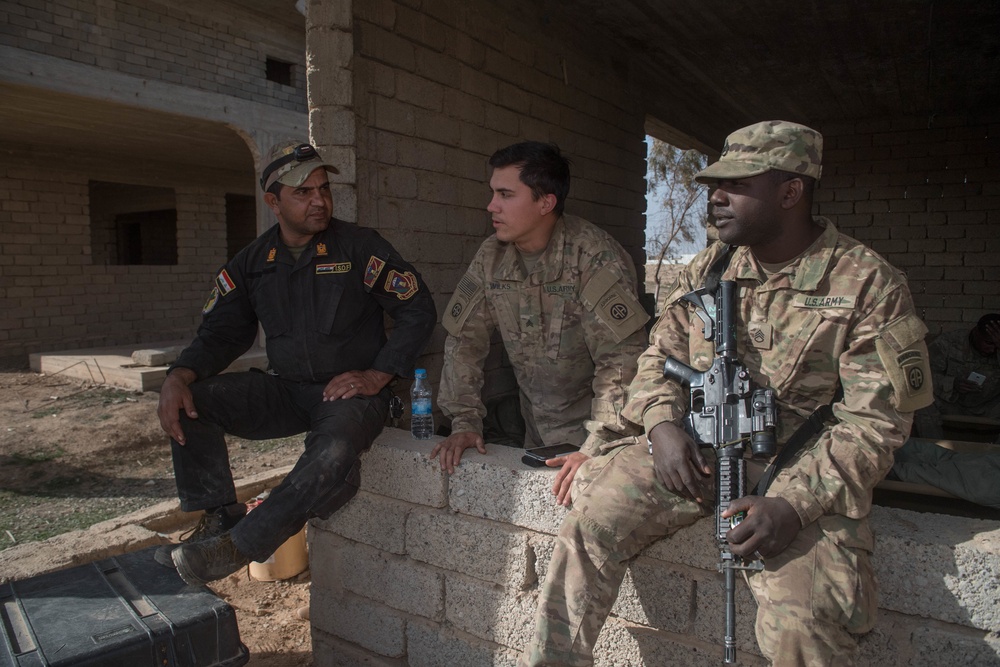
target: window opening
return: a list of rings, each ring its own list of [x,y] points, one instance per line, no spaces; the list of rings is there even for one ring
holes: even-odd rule
[[[115,265],[177,265],[177,222],[176,199],[174,189],[96,181],[90,181],[89,187],[92,259],[94,264]]]
[[[286,62],[268,57],[265,63],[265,75],[267,80],[283,85],[291,86],[293,79],[293,67],[292,63]]]

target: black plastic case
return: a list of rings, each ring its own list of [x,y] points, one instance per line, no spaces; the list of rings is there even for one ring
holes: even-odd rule
[[[65,570],[0,585],[0,620],[4,634],[0,647],[0,667],[236,667],[247,664],[250,655],[240,639],[235,610],[205,587],[187,586],[174,570],[153,561],[155,547]]]

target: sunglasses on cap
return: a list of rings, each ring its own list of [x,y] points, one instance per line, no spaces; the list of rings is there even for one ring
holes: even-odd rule
[[[269,176],[282,167],[292,162],[304,162],[315,159],[319,159],[319,155],[312,145],[304,143],[295,147],[292,152],[277,159],[272,162],[263,170],[260,181],[261,188],[264,189]]]

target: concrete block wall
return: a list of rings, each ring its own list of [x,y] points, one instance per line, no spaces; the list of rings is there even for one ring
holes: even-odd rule
[[[571,34],[557,34],[558,25],[546,25],[538,4],[528,2],[498,3],[485,0],[434,0],[430,2],[326,0],[308,3],[307,34],[311,136],[318,145],[352,152],[356,160],[352,193],[335,190],[357,206],[351,219],[378,230],[418,267],[433,292],[440,313],[480,244],[493,232],[486,209],[489,199],[487,158],[497,149],[524,139],[555,141],[572,160],[573,181],[566,211],[584,216],[613,234],[642,266],[644,262],[645,154],[643,115],[623,73],[612,69],[608,50],[577,43]],[[438,329],[423,362],[435,383],[438,379],[445,333]]]
[[[918,310],[934,333],[970,325],[986,312],[1000,312],[1000,237],[996,232],[1000,215],[1000,114],[992,114],[876,119],[817,124],[825,138],[824,174],[817,195],[819,213],[832,219],[840,229],[866,243],[907,274]]]
[[[175,84],[305,112],[304,21],[290,3],[276,3],[271,11],[282,13],[281,21],[252,16],[244,7],[223,2],[180,3],[148,0],[9,0],[0,5],[0,44],[129,75]],[[265,62],[268,56],[292,64],[292,85],[278,84],[265,78]]]
[[[210,186],[171,181],[175,173],[147,174],[145,184],[174,185],[177,212],[178,264],[170,266],[137,266],[93,264],[91,253],[88,183],[90,179],[136,183],[136,176],[117,164],[55,167],[53,162],[32,164],[24,155],[0,158],[0,358],[23,363],[28,352],[181,339],[188,339],[196,329],[216,271],[226,261],[225,193],[244,187],[233,183]]]
[[[554,472],[529,468],[519,463],[520,450],[492,446],[487,456],[468,452],[454,475],[448,477],[427,455],[434,443],[413,441],[405,431],[386,429],[362,461],[362,491],[330,519],[309,524],[314,662],[319,667],[343,667],[362,664],[389,667],[512,666],[532,631],[538,593],[565,510],[554,505],[550,489]],[[859,664],[886,667],[909,665],[1000,665],[1000,609],[995,602],[1000,583],[1000,523],[876,507],[871,518],[878,535],[874,563],[881,588],[878,626],[862,639]],[[721,661],[722,591],[709,519],[651,546],[633,562],[597,650],[597,665],[716,665]],[[737,597],[739,662],[743,665],[765,665],[753,636],[754,604],[748,588],[740,583]]]

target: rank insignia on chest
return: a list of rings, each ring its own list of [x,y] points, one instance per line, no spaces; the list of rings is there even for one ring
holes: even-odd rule
[[[236,286],[234,282],[229,275],[227,271],[223,269],[216,278],[216,284],[220,294],[224,296],[234,290]]]
[[[272,247],[269,251],[268,253],[267,260],[265,260],[269,263],[273,263],[275,261],[276,253],[276,248]]]
[[[316,246],[316,256],[327,256],[328,254],[327,247],[325,243],[319,242]]]
[[[418,285],[416,277],[412,272],[399,272],[394,269],[390,269],[388,273],[384,286],[386,292],[395,294],[399,300],[409,300],[418,290]]]
[[[367,264],[363,281],[367,288],[372,288],[382,271],[385,265],[385,261],[375,256],[371,256]]]
[[[759,349],[771,349],[772,343],[772,338],[773,330],[772,325],[764,322],[752,322],[748,324],[748,334],[753,347]]]
[[[349,272],[352,266],[351,262],[340,262],[342,263],[322,264],[316,265],[315,273],[318,275],[327,274],[343,274]]]

